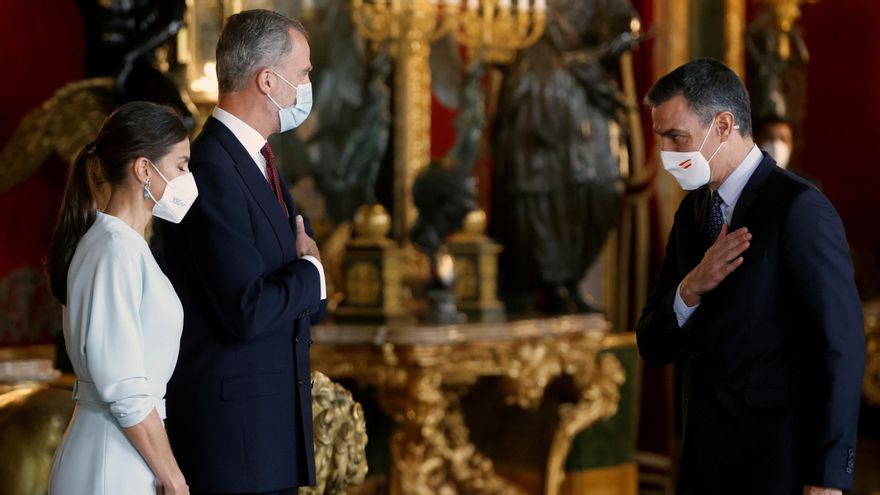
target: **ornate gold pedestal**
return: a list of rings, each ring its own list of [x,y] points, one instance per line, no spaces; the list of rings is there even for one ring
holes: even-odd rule
[[[484,235],[486,215],[481,209],[470,213],[465,220],[462,232],[452,235],[447,244],[450,253],[453,257],[456,275],[454,291],[456,298],[456,306],[467,315],[469,322],[499,322],[505,320],[505,308],[497,298],[497,286],[498,254],[502,251],[502,247]]]
[[[495,473],[492,461],[481,454],[470,441],[459,400],[465,391],[481,377],[502,377],[508,402],[529,409],[541,403],[545,387],[561,374],[570,375],[578,391],[579,402],[561,405],[559,426],[554,435],[546,465],[546,494],[557,495],[564,476],[564,464],[572,438],[597,421],[615,414],[620,397],[619,387],[625,379],[621,363],[612,355],[596,356],[604,347],[609,324],[599,315],[577,315],[550,319],[505,323],[438,326],[398,325],[383,326],[343,325],[320,326],[314,329],[313,367],[335,378],[350,378],[379,387],[381,405],[399,424],[391,440],[391,494],[455,494],[462,493],[513,494],[524,493],[521,489]]]
[[[867,403],[873,406],[880,405],[880,299],[863,302],[863,307],[867,354],[865,374],[864,373],[862,392]]]
[[[390,219],[382,206],[377,204],[370,206],[362,206],[355,215],[354,222],[357,235],[346,247],[346,251],[342,264],[343,287],[345,299],[334,315],[339,322],[352,321],[384,323],[398,320],[405,317],[406,313],[402,305],[402,289],[400,268],[401,252],[387,236],[390,229]]]

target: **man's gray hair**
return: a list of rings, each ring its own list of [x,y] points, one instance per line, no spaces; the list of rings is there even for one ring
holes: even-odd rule
[[[239,91],[243,88],[258,69],[265,67],[274,67],[293,49],[288,30],[292,29],[305,35],[306,31],[300,22],[272,11],[258,9],[243,11],[228,18],[218,41],[216,52],[216,67],[219,93],[231,93]]]

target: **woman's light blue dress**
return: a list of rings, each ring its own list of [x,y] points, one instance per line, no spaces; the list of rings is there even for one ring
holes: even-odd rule
[[[182,306],[172,286],[157,264],[145,240],[124,221],[99,212],[95,222],[78,244],[68,272],[68,303],[63,309],[63,328],[67,351],[78,380],[74,393],[76,407],[63,441],[56,452],[49,492],[53,495],[81,494],[108,495],[117,494],[156,495],[156,479],[146,462],[124,434],[123,429],[140,423],[155,407],[163,419],[166,384],[175,368],[183,322]]]

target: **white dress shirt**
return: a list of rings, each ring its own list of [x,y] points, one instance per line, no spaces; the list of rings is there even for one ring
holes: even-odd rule
[[[261,134],[246,123],[230,113],[216,106],[213,112],[213,117],[225,125],[237,138],[254,161],[262,174],[268,180],[266,169],[266,161],[261,151],[267,141]]]
[[[268,182],[268,177],[266,169],[266,160],[261,151],[267,141],[261,134],[246,123],[230,113],[217,106],[213,110],[212,116],[226,126],[240,142],[251,157],[259,170],[264,177]],[[318,270],[320,277],[320,292],[322,301],[327,298],[325,276],[322,264],[314,256],[306,255],[301,258],[312,262]]]
[[[730,225],[736,204],[745,186],[763,159],[763,154],[758,146],[754,145],[745,158],[724,181],[717,191],[722,201],[720,207],[725,223]],[[681,282],[676,291],[673,307],[680,327],[684,326],[699,305],[688,307],[681,297]]]

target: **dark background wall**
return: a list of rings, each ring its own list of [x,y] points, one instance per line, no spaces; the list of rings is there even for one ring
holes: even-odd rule
[[[878,137],[880,109],[880,45],[875,32],[880,21],[880,2],[873,0],[847,0],[843,1],[824,1],[804,6],[802,24],[811,56],[807,71],[807,99],[802,160],[804,171],[816,178],[842,217],[856,261],[860,287],[863,298],[880,296],[880,228],[880,167],[878,163]]]
[[[28,0],[5,0],[0,18],[0,61],[3,65],[0,80],[0,147],[4,146],[23,116],[39,105],[65,84],[84,77],[84,42],[82,22],[75,1],[36,2]],[[44,286],[41,297],[31,298],[32,291],[40,292],[41,272],[64,185],[66,166],[58,157],[54,157],[33,176],[0,196],[0,331],[0,345],[22,343],[22,339],[48,341],[51,319],[32,313],[41,312],[48,297]],[[41,328],[34,334],[23,335],[21,329],[37,319]],[[15,304],[25,298],[32,304],[22,312]]]

